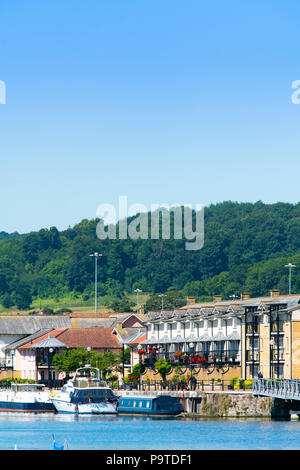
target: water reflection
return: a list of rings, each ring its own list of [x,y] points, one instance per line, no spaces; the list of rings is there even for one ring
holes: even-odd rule
[[[231,449],[235,450],[248,449],[271,449],[300,449],[300,421],[276,421],[269,418],[217,418],[193,417],[177,418],[105,415],[32,414],[0,413],[0,450],[13,449],[16,443],[19,450],[26,449],[52,449],[52,433],[59,442],[67,439],[71,450],[130,449],[206,449]]]

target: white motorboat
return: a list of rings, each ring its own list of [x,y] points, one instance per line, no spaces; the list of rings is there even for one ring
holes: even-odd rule
[[[99,369],[87,365],[76,370],[75,376],[64,385],[60,392],[56,393],[51,399],[55,408],[58,413],[89,414],[113,414],[117,413],[117,399],[111,389],[107,386],[106,382],[100,380]]]
[[[49,395],[50,392],[44,390],[45,386],[41,384],[33,384],[25,383],[21,384],[17,383],[12,383],[11,388],[0,391],[0,411],[25,412],[55,412],[55,408]]]

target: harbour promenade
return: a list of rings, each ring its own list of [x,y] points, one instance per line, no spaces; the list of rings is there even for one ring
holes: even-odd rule
[[[202,381],[194,385],[193,391],[188,388],[178,389],[179,387],[167,386],[158,381],[160,383],[145,384],[141,383],[136,388],[130,387],[114,390],[115,394],[119,397],[128,396],[135,396],[138,403],[138,398],[144,396],[170,395],[179,399],[183,406],[185,413],[192,416],[199,417],[271,417],[271,412],[273,399],[269,397],[265,397],[253,396],[252,388],[248,389],[244,388],[243,384],[237,384],[232,387],[226,383],[218,383],[218,385]]]

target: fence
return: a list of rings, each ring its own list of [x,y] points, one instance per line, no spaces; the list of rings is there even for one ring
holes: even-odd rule
[[[252,390],[254,395],[262,395],[277,398],[297,400],[300,400],[300,381],[296,380],[284,379],[257,379],[253,381],[253,386]]]
[[[217,391],[252,390],[252,382],[241,379],[233,379],[231,380],[203,380],[197,381],[187,384],[183,381],[179,382],[158,380],[147,381],[147,380],[136,381],[130,384],[121,384],[117,381],[107,382],[110,387],[115,389],[122,390],[154,391],[163,391],[161,390],[170,391],[182,390],[205,391]]]

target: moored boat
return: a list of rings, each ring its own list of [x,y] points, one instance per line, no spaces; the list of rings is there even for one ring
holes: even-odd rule
[[[117,414],[117,398],[105,382],[100,380],[99,369],[88,366],[84,366],[76,370],[74,378],[68,381],[61,391],[51,398],[53,405],[58,413],[89,414]]]
[[[167,395],[160,395],[156,396],[123,396],[119,398],[118,409],[118,414],[136,415],[159,416],[172,416],[178,415],[184,411],[183,407],[178,399],[174,397]]]
[[[11,388],[0,391],[0,411],[23,412],[55,412],[55,408],[49,396],[49,392],[45,391],[45,386],[41,384],[31,384],[23,383],[25,384],[12,383]]]

